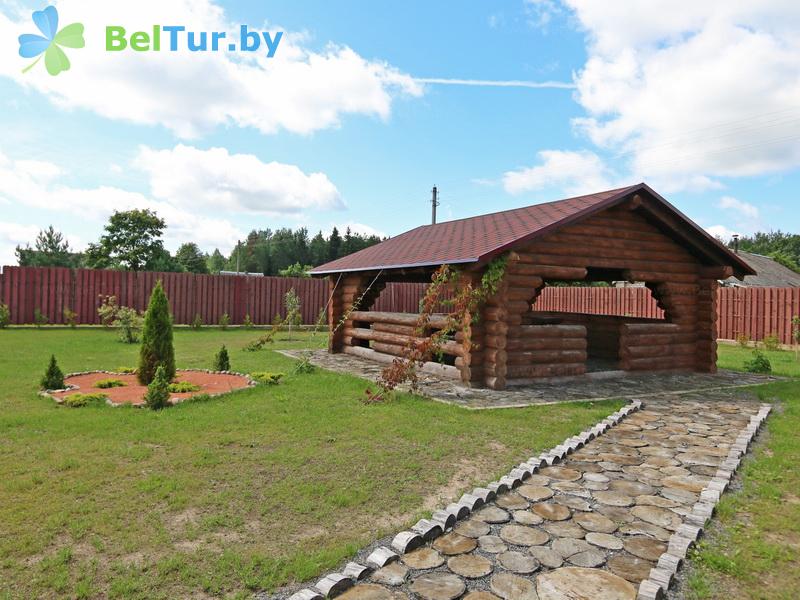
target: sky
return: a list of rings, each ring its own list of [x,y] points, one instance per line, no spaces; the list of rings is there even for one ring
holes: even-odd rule
[[[368,1],[58,0],[59,28],[78,21],[85,26],[85,48],[64,48],[72,67],[54,77],[40,64],[22,73],[35,59],[19,57],[18,36],[38,32],[31,11],[45,9],[46,2],[0,0],[0,265],[16,264],[15,245],[32,243],[39,230],[51,225],[64,233],[76,251],[97,240],[112,211],[150,207],[166,220],[165,244],[171,251],[191,240],[210,253],[215,247],[226,253],[252,229],[303,226],[326,234],[335,226],[388,237],[429,222],[431,186],[440,189],[439,221],[519,207],[645,181],[707,230],[722,237],[773,229],[800,231],[797,190],[800,177],[800,3],[787,0],[618,0],[613,3],[587,0],[415,1],[392,3]],[[127,33],[152,30],[154,25],[183,25],[189,31],[224,31],[234,40],[242,25],[255,32],[284,33],[273,56],[259,52],[189,52],[183,40],[177,52],[107,52],[105,46],[106,26],[124,26]]]

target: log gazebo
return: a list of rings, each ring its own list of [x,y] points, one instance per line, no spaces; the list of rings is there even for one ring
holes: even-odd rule
[[[423,370],[479,387],[495,389],[532,383],[543,378],[578,376],[595,371],[716,371],[716,290],[720,279],[754,274],[752,268],[644,183],[632,186],[495,213],[418,227],[381,243],[312,269],[311,276],[328,277],[330,294],[328,307],[329,349],[387,363],[402,354],[410,339],[418,336],[416,314],[370,311],[387,282],[430,282],[432,273],[444,263],[460,268],[463,280],[478,282],[489,263],[498,256],[506,255],[506,271],[496,293],[485,302],[467,337],[460,332],[443,346],[443,360],[424,364]],[[561,282],[601,282],[623,281],[644,283],[665,313],[663,319],[646,319],[623,316],[535,311],[535,302],[545,285]],[[446,318],[432,316],[428,331],[444,327]]]

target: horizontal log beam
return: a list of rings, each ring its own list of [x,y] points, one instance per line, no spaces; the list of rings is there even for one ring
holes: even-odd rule
[[[388,323],[402,325],[411,325],[416,326],[419,320],[419,314],[376,311],[353,311],[350,316],[352,320],[372,323],[377,322]],[[442,328],[446,326],[447,322],[446,316],[440,315],[431,315],[428,325],[433,328]]]

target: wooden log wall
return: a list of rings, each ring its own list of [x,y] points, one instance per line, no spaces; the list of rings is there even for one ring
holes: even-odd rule
[[[342,352],[345,346],[346,331],[354,327],[352,315],[354,304],[357,310],[365,311],[370,308],[387,283],[380,279],[376,280],[374,274],[353,273],[342,276],[337,285],[337,278],[328,278],[330,301],[328,308],[328,319],[329,329],[332,333],[329,337],[329,352]]]

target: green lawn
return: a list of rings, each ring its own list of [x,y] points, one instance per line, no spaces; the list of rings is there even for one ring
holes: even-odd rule
[[[687,597],[691,599],[727,599],[734,598],[795,600],[800,597],[800,467],[800,380],[761,387],[758,393],[764,401],[776,402],[773,412],[767,422],[765,441],[757,446],[753,456],[745,459],[742,469],[743,485],[741,491],[724,495],[718,507],[718,525],[712,526],[712,533],[693,554],[693,568],[689,581]],[[800,367],[793,352],[778,351],[767,353],[776,375],[800,376]],[[719,346],[719,366],[741,369],[744,361],[750,358],[752,351],[733,346]]]
[[[164,598],[244,595],[322,573],[376,537],[394,532],[467,489],[503,474],[523,457],[556,444],[620,407],[618,402],[473,412],[407,395],[381,405],[363,405],[365,381],[319,370],[308,375],[289,375],[277,386],[263,386],[209,401],[183,404],[160,412],[102,406],[68,409],[36,395],[37,383],[52,351],[65,371],[135,366],[137,347],[118,343],[113,332],[98,330],[0,330],[0,533],[0,598]],[[291,372],[293,361],[273,351],[243,352],[243,344],[260,334],[241,330],[178,330],[175,335],[178,367],[208,367],[222,342],[229,347],[233,370]],[[277,342],[276,347],[322,345],[322,338],[298,342]]]
[[[761,350],[768,358],[772,366],[773,374],[782,376],[795,377],[800,377],[800,363],[794,351],[786,351],[782,350],[770,351]],[[721,368],[737,370],[743,370],[744,363],[752,358],[754,350],[751,348],[743,348],[737,345],[724,345],[720,344],[718,348],[718,366]]]

